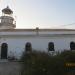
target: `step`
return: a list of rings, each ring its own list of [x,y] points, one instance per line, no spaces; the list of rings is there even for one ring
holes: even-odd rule
[[[9,61],[6,59],[0,59],[0,63],[7,62]]]

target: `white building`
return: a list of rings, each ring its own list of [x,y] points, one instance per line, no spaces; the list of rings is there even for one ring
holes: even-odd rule
[[[16,23],[14,23],[14,19],[12,15],[13,15],[13,11],[8,7],[4,9],[3,8],[2,13],[3,13],[1,17],[0,16],[1,21],[0,26],[0,58],[5,59],[9,57],[10,56],[16,56],[14,57],[19,58],[26,49],[26,51],[30,48],[32,48],[32,50],[39,50],[48,52],[49,51],[56,51],[60,50],[58,51],[67,50],[74,50],[75,48],[75,30],[73,29],[38,29],[40,28],[32,29],[15,29],[16,25]]]

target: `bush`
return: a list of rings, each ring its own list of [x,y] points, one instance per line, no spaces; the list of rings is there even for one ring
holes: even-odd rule
[[[29,53],[24,53],[21,60],[23,61],[22,69],[21,73],[23,74],[21,75],[36,75],[34,74],[39,75],[65,75],[68,71],[65,69],[68,68],[64,65],[68,62],[75,62],[74,57],[75,59],[75,52],[70,51],[66,51],[59,53],[55,55],[51,55],[45,52],[35,51],[33,51]]]

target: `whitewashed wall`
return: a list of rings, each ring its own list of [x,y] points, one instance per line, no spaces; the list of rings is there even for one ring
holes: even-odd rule
[[[70,50],[70,42],[73,41],[75,42],[75,35],[73,34],[72,33],[67,35],[68,34],[64,35],[61,34],[57,35],[52,34],[48,35],[49,34],[41,35],[43,34],[39,35],[35,35],[37,36],[33,35],[32,36],[29,34],[31,36],[26,36],[24,32],[23,31],[24,35],[22,33],[21,36],[18,32],[19,35],[13,35],[16,33],[12,34],[13,33],[9,34],[11,35],[5,34],[7,32],[0,34],[0,48],[2,43],[7,43],[8,45],[8,56],[13,56],[13,55],[17,58],[21,57],[22,54],[25,49],[25,45],[28,41],[29,42],[32,44],[32,48],[35,50],[48,51],[47,48],[48,50],[48,43],[50,42],[54,42],[54,45],[55,51],[59,51],[57,50],[61,51],[65,49],[68,50]]]
[[[25,44],[28,42],[30,42],[32,44],[32,48],[35,50],[48,51],[47,48],[48,50],[48,43],[50,42],[54,42],[55,51],[61,50],[60,51],[65,49],[69,50],[70,48],[70,43],[71,41],[75,41],[75,37],[39,37],[41,36],[33,37],[22,37],[18,36],[20,37],[10,37],[6,38],[8,37],[2,38],[0,40],[0,44],[5,43],[9,44],[8,45],[8,56],[11,55],[13,55],[17,57],[18,58],[22,55],[22,51],[23,52],[25,48]]]

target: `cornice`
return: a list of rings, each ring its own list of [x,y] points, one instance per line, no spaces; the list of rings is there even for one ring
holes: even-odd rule
[[[75,29],[37,29],[39,30],[35,29],[0,29],[0,32],[22,32],[26,31],[24,32],[36,31],[42,31],[40,32],[45,31],[45,32],[48,31],[75,31]]]

